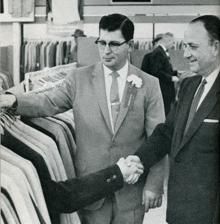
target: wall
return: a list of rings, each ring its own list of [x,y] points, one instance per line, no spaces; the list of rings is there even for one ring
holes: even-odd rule
[[[86,66],[96,63],[100,61],[100,58],[98,48],[96,44],[95,43],[96,38],[92,37],[79,37],[78,40],[78,50],[77,57],[78,65],[79,67]],[[189,64],[187,60],[183,58],[183,51],[181,50],[172,50],[171,52],[170,50],[170,55],[172,63],[174,69],[180,71],[189,70]],[[148,50],[134,50],[131,52],[130,59],[131,63],[139,68],[141,67],[141,65],[144,55],[150,51]]]
[[[0,23],[0,46],[6,46],[11,45],[13,44],[13,40],[12,38],[13,34],[13,30],[12,23]]]
[[[154,2],[151,4],[156,5],[219,5],[220,1],[218,0],[151,0]],[[111,5],[111,0],[84,0],[84,5]],[[135,0],[134,1],[135,3]]]
[[[99,21],[101,16],[108,14],[115,13],[121,13],[126,15],[131,18],[133,22],[138,23],[187,23],[199,15],[210,14],[219,15],[220,7],[220,0],[166,0],[152,0],[153,3],[148,4],[144,3],[130,4],[120,3],[111,4],[111,0],[85,0],[84,13],[84,21],[87,23],[94,23]]]
[[[10,75],[13,75],[13,49],[12,44],[13,46],[13,40],[12,35],[13,37],[13,32],[12,23],[0,23],[0,63],[0,71],[4,73],[6,73]]]

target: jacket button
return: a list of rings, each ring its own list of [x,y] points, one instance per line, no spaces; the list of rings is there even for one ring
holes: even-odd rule
[[[107,179],[108,184],[111,180],[112,179]]]
[[[115,175],[113,175],[113,179],[116,179],[118,177]]]

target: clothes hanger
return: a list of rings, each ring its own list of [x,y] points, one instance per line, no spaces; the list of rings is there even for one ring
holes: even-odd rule
[[[6,110],[2,109],[4,110],[0,113],[0,117],[5,121],[6,121],[6,122],[8,125],[9,127],[12,123],[13,125],[16,120],[17,119]]]

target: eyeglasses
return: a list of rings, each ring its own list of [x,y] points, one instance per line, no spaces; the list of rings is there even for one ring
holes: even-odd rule
[[[112,51],[117,51],[119,46],[120,46],[127,42],[128,41],[121,42],[123,43],[113,42],[115,41],[107,43],[106,42],[101,40],[102,41],[99,41],[99,37],[95,42],[97,45],[98,43],[98,48],[102,50],[104,50],[106,47],[107,44],[111,50]]]

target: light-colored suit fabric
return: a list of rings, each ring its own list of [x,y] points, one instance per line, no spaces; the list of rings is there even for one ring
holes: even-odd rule
[[[12,206],[9,201],[7,197],[2,193],[0,194],[1,196],[0,195],[1,199],[1,209],[5,216],[6,220],[12,224],[18,224],[20,223],[17,216],[16,215],[16,214],[13,207]],[[10,213],[8,214],[10,217],[8,220],[7,215],[6,213]],[[5,222],[0,222],[2,224]],[[6,212],[5,210],[6,208]]]
[[[19,167],[23,172],[27,178],[29,183],[30,183],[32,189],[39,209],[46,223],[51,224],[50,218],[49,215],[41,186],[39,178],[37,172],[35,168],[31,162],[23,158],[12,151],[8,149],[3,146],[1,146],[1,159],[5,160],[6,161],[15,166]]]
[[[134,153],[152,132],[157,124],[164,121],[164,112],[163,101],[158,80],[129,64],[128,75],[134,74],[141,78],[143,82],[142,87],[137,89],[137,93],[132,110],[124,106],[125,99],[130,83],[127,82],[125,87],[114,135],[112,131],[106,97],[106,93],[104,81],[104,74],[102,62],[97,64],[74,70],[64,81],[61,87],[58,87],[50,92],[36,94],[32,93],[24,95],[16,95],[18,104],[18,107],[15,113],[31,117],[50,116],[67,110],[73,108],[74,117],[76,128],[76,141],[77,149],[75,161],[77,176],[84,176],[88,174],[104,168],[116,163],[119,158],[127,156]],[[142,202],[142,194],[146,179],[142,177],[136,184],[132,185],[125,184],[124,188],[115,193],[116,201],[121,211],[129,211],[138,208]],[[163,175],[164,167],[160,164],[161,168],[157,173],[151,176],[154,184],[156,178],[159,183],[148,187],[153,191],[160,192],[163,185]],[[104,199],[90,206],[88,209],[94,210],[100,208],[103,203]]]

